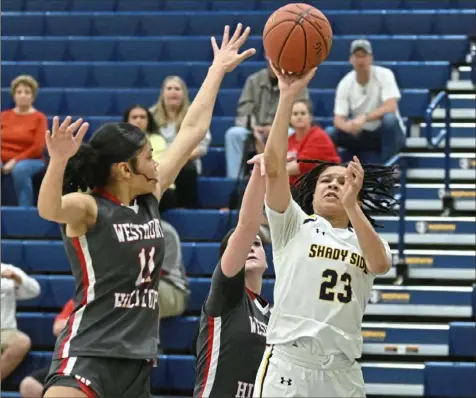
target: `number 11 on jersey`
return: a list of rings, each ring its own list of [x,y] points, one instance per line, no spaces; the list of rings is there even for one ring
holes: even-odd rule
[[[347,273],[340,275],[333,269],[325,269],[322,274],[322,277],[325,281],[321,285],[319,294],[319,298],[326,301],[335,301],[336,296],[339,302],[345,304],[350,302],[352,298],[351,275]],[[343,283],[344,287],[342,292],[337,293],[335,288],[339,280]]]
[[[155,266],[155,247],[152,247],[148,250],[143,248],[140,252],[138,256],[139,260],[139,265],[140,269],[137,281],[136,282],[136,286],[138,286],[145,283],[149,283],[151,280],[151,276],[154,270]]]

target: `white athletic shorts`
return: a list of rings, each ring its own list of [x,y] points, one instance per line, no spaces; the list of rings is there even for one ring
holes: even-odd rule
[[[365,398],[365,389],[362,371],[360,366],[356,361],[352,361],[343,355],[320,356],[311,353],[309,345],[299,341],[288,344],[268,346],[265,352],[255,381],[253,397],[258,398],[293,397],[319,397],[326,398],[341,397],[345,398],[354,397]]]

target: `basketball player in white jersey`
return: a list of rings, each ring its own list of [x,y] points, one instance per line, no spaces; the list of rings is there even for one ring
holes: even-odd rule
[[[266,176],[266,210],[271,232],[276,278],[274,293],[274,307],[267,330],[267,347],[255,382],[254,397],[365,397],[364,382],[361,369],[356,360],[362,352],[361,322],[375,276],[387,272],[391,266],[390,247],[377,234],[373,226],[374,222],[362,209],[362,203],[375,210],[389,214],[393,199],[391,192],[395,182],[393,169],[382,166],[369,166],[364,168],[356,157],[346,166],[329,163],[321,163],[295,183],[292,199],[286,167],[288,131],[293,106],[298,94],[314,76],[315,68],[300,78],[275,71],[279,79],[280,100],[264,153],[263,160]]]

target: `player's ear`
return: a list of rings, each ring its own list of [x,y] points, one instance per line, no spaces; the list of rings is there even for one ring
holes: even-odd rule
[[[132,172],[130,164],[127,162],[120,162],[113,165],[112,173],[116,178],[121,180],[128,179],[132,177]]]

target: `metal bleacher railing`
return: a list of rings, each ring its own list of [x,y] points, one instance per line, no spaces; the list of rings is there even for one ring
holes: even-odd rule
[[[444,213],[449,212],[453,207],[453,199],[450,188],[450,170],[451,166],[450,162],[451,146],[451,102],[447,91],[441,91],[435,97],[428,106],[425,113],[425,121],[426,125],[425,134],[429,148],[433,149],[438,147],[442,140],[445,139],[444,148],[444,193],[442,198]],[[396,264],[397,278],[397,283],[401,283],[408,273],[408,265],[405,260],[404,250],[405,248],[405,207],[406,195],[407,173],[408,166],[407,159],[412,154],[400,153],[389,160],[385,165],[392,166],[398,164],[400,177],[400,193],[398,223],[398,263]],[[445,109],[445,128],[441,129],[437,136],[433,138],[432,131],[432,122],[433,112],[442,102]]]

